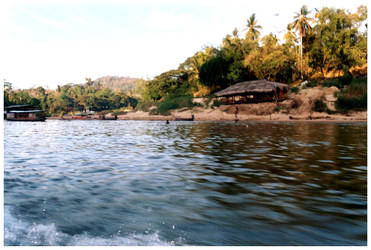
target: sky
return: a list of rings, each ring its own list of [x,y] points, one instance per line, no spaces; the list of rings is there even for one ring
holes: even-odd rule
[[[190,56],[208,46],[218,47],[226,35],[231,34],[235,27],[240,31],[239,35],[243,37],[248,18],[255,12],[257,21],[262,27],[262,35],[273,33],[279,38],[283,36],[287,25],[305,3],[310,11],[315,8],[330,7],[347,9],[354,12],[360,4],[367,5],[366,0],[341,1],[337,0],[289,0],[283,1],[257,0],[204,0],[200,1],[188,0],[130,0],[124,1],[100,0],[1,0],[0,8],[0,78],[13,84],[13,88],[23,89],[41,86],[54,89],[59,85],[70,83],[78,84],[83,83],[87,77],[94,79],[104,76],[125,76],[149,79],[166,71],[176,68]]]

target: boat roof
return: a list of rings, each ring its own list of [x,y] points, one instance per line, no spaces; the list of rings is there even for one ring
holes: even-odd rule
[[[31,107],[33,106],[28,104],[24,104],[22,105],[12,105],[4,107],[7,109],[12,108],[22,108],[27,107]]]
[[[43,112],[43,110],[10,110],[12,111],[8,111],[8,113],[30,113]]]

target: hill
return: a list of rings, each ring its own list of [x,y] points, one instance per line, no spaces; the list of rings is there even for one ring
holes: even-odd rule
[[[106,77],[101,77],[94,80],[94,82],[93,86],[95,87],[99,86],[99,85],[113,90],[114,91],[122,90],[124,93],[129,92],[135,90],[137,83],[137,78],[126,77],[110,76],[104,76]]]

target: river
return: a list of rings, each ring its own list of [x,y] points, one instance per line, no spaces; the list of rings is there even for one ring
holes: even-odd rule
[[[214,246],[311,245],[367,245],[367,123],[287,122],[171,122],[167,124],[163,121],[65,121],[52,120],[44,122],[4,122],[4,245],[210,245]]]

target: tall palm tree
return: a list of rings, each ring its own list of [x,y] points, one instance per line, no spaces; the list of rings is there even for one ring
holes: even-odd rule
[[[255,13],[253,13],[247,21],[246,29],[245,30],[247,29],[248,31],[247,33],[252,35],[253,40],[255,40],[259,37],[260,33],[261,32],[257,29],[261,29],[263,28],[259,25],[257,25],[257,21],[255,15]]]
[[[295,44],[297,41],[297,39],[293,31],[293,24],[289,23],[287,26],[287,31],[285,35],[284,34],[284,38],[285,42],[291,46]]]
[[[313,21],[313,19],[307,16],[311,13],[308,10],[306,5],[303,5],[298,13],[295,13],[294,19],[293,26],[294,29],[299,32],[300,40],[300,48],[301,68],[301,75],[303,79],[302,58],[303,51],[302,44],[302,38],[308,33],[311,28],[310,24],[308,23]]]

